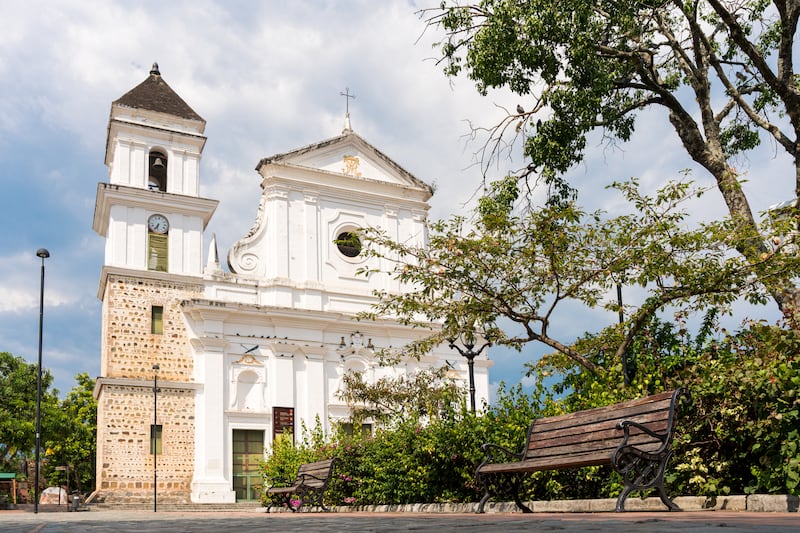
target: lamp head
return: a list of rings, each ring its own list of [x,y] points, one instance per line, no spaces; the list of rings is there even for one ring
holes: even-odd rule
[[[158,371],[160,368],[159,364],[157,363],[153,365],[152,368],[154,371]]]
[[[42,259],[47,258],[51,255],[50,254],[48,250],[44,248],[41,248],[37,250],[36,255]]]

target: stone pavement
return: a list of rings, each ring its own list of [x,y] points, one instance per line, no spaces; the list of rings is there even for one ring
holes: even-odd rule
[[[800,515],[796,512],[774,513],[723,511],[655,512],[651,511],[619,513],[544,513],[526,514],[506,512],[478,515],[469,513],[353,512],[318,513],[314,512],[266,514],[261,508],[248,511],[192,512],[113,511],[61,512],[0,511],[0,531],[11,533],[135,532],[216,533],[225,530],[268,530],[274,532],[310,533],[314,531],[404,533],[409,531],[445,533],[450,531],[483,533],[492,532],[602,532],[659,533],[663,532],[720,533],[766,532],[773,533],[800,532]]]

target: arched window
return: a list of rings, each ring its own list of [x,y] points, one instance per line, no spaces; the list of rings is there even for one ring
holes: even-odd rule
[[[168,271],[168,243],[169,221],[164,215],[154,214],[148,218],[148,253],[147,266],[148,270],[166,272]]]
[[[167,190],[167,158],[165,154],[160,151],[154,150],[149,153],[148,176],[148,188],[151,190],[166,192]]]

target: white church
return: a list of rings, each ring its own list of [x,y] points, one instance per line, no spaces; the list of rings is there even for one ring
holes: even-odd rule
[[[397,240],[425,246],[425,223],[433,190],[353,131],[347,115],[344,130],[338,136],[260,160],[256,168],[262,191],[253,211],[257,219],[227,253],[227,270],[220,262],[215,239],[204,234],[219,201],[201,196],[200,174],[206,122],[166,84],[155,64],[147,79],[112,103],[105,154],[109,180],[98,183],[93,228],[106,242],[98,292],[102,305],[101,373],[94,392],[98,402],[97,483],[94,501],[122,502],[162,500],[177,503],[226,503],[259,500],[263,481],[258,467],[276,435],[287,432],[300,438],[302,424],[311,429],[319,419],[326,431],[348,418],[349,408],[339,397],[345,372],[361,372],[368,381],[452,363],[462,383],[467,383],[467,362],[444,344],[420,360],[407,357],[393,367],[380,366],[375,355],[382,347],[400,348],[424,333],[389,320],[356,322],[355,315],[372,307],[374,289],[404,290],[394,278],[377,272],[366,277],[357,270],[378,260],[365,258],[355,233],[362,227],[381,227]],[[488,360],[484,354],[475,360],[475,385],[478,404],[488,399]]]

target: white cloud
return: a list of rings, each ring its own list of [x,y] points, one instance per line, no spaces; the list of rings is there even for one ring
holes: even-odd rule
[[[33,310],[38,310],[40,305],[41,271],[41,259],[35,255],[35,249],[28,254],[18,253],[8,256],[0,256],[0,292],[3,296],[0,300],[0,313],[20,313]],[[78,298],[63,289],[63,285],[51,286],[53,279],[48,279],[46,262],[45,267],[45,281],[44,302],[45,308],[56,307],[74,303]]]
[[[354,0],[299,2],[235,2],[204,0],[151,1],[10,0],[3,4],[10,16],[0,17],[0,181],[5,187],[0,199],[0,220],[5,228],[0,266],[0,312],[25,324],[37,324],[39,277],[37,246],[47,246],[53,256],[47,260],[46,306],[65,312],[59,342],[64,347],[60,389],[80,366],[69,361],[99,361],[99,304],[96,293],[104,240],[91,230],[96,182],[107,180],[103,161],[110,104],[147,77],[152,62],[158,61],[164,78],[207,122],[208,139],[201,167],[201,195],[221,201],[208,230],[218,234],[222,258],[233,243],[250,229],[257,211],[260,181],[253,168],[261,158],[340,134],[345,104],[339,93],[347,87],[358,97],[350,103],[353,129],[422,180],[438,185],[430,216],[439,219],[461,210],[481,182],[481,170],[471,165],[481,142],[469,140],[469,121],[478,126],[490,126],[524,100],[501,90],[482,98],[466,77],[448,81],[430,58],[436,55],[430,44],[441,36],[426,29],[415,10],[439,4],[437,0],[427,2]],[[585,162],[572,173],[587,209],[624,209],[618,197],[602,188],[609,180],[638,176],[651,187],[691,165],[662,116],[642,116],[634,140],[611,151],[596,142]],[[753,177],[772,176],[770,187],[759,179],[744,185],[759,210],[791,196],[793,189],[785,157],[765,152],[742,165]],[[559,322],[564,338],[597,329],[615,318],[576,309]],[[510,355],[492,371],[492,380],[519,381],[522,361],[534,357],[535,351]],[[0,328],[0,348],[29,352],[34,332]],[[720,198],[710,195],[695,208],[702,216],[721,212]],[[493,178],[524,164],[518,151],[513,159],[491,169]]]

